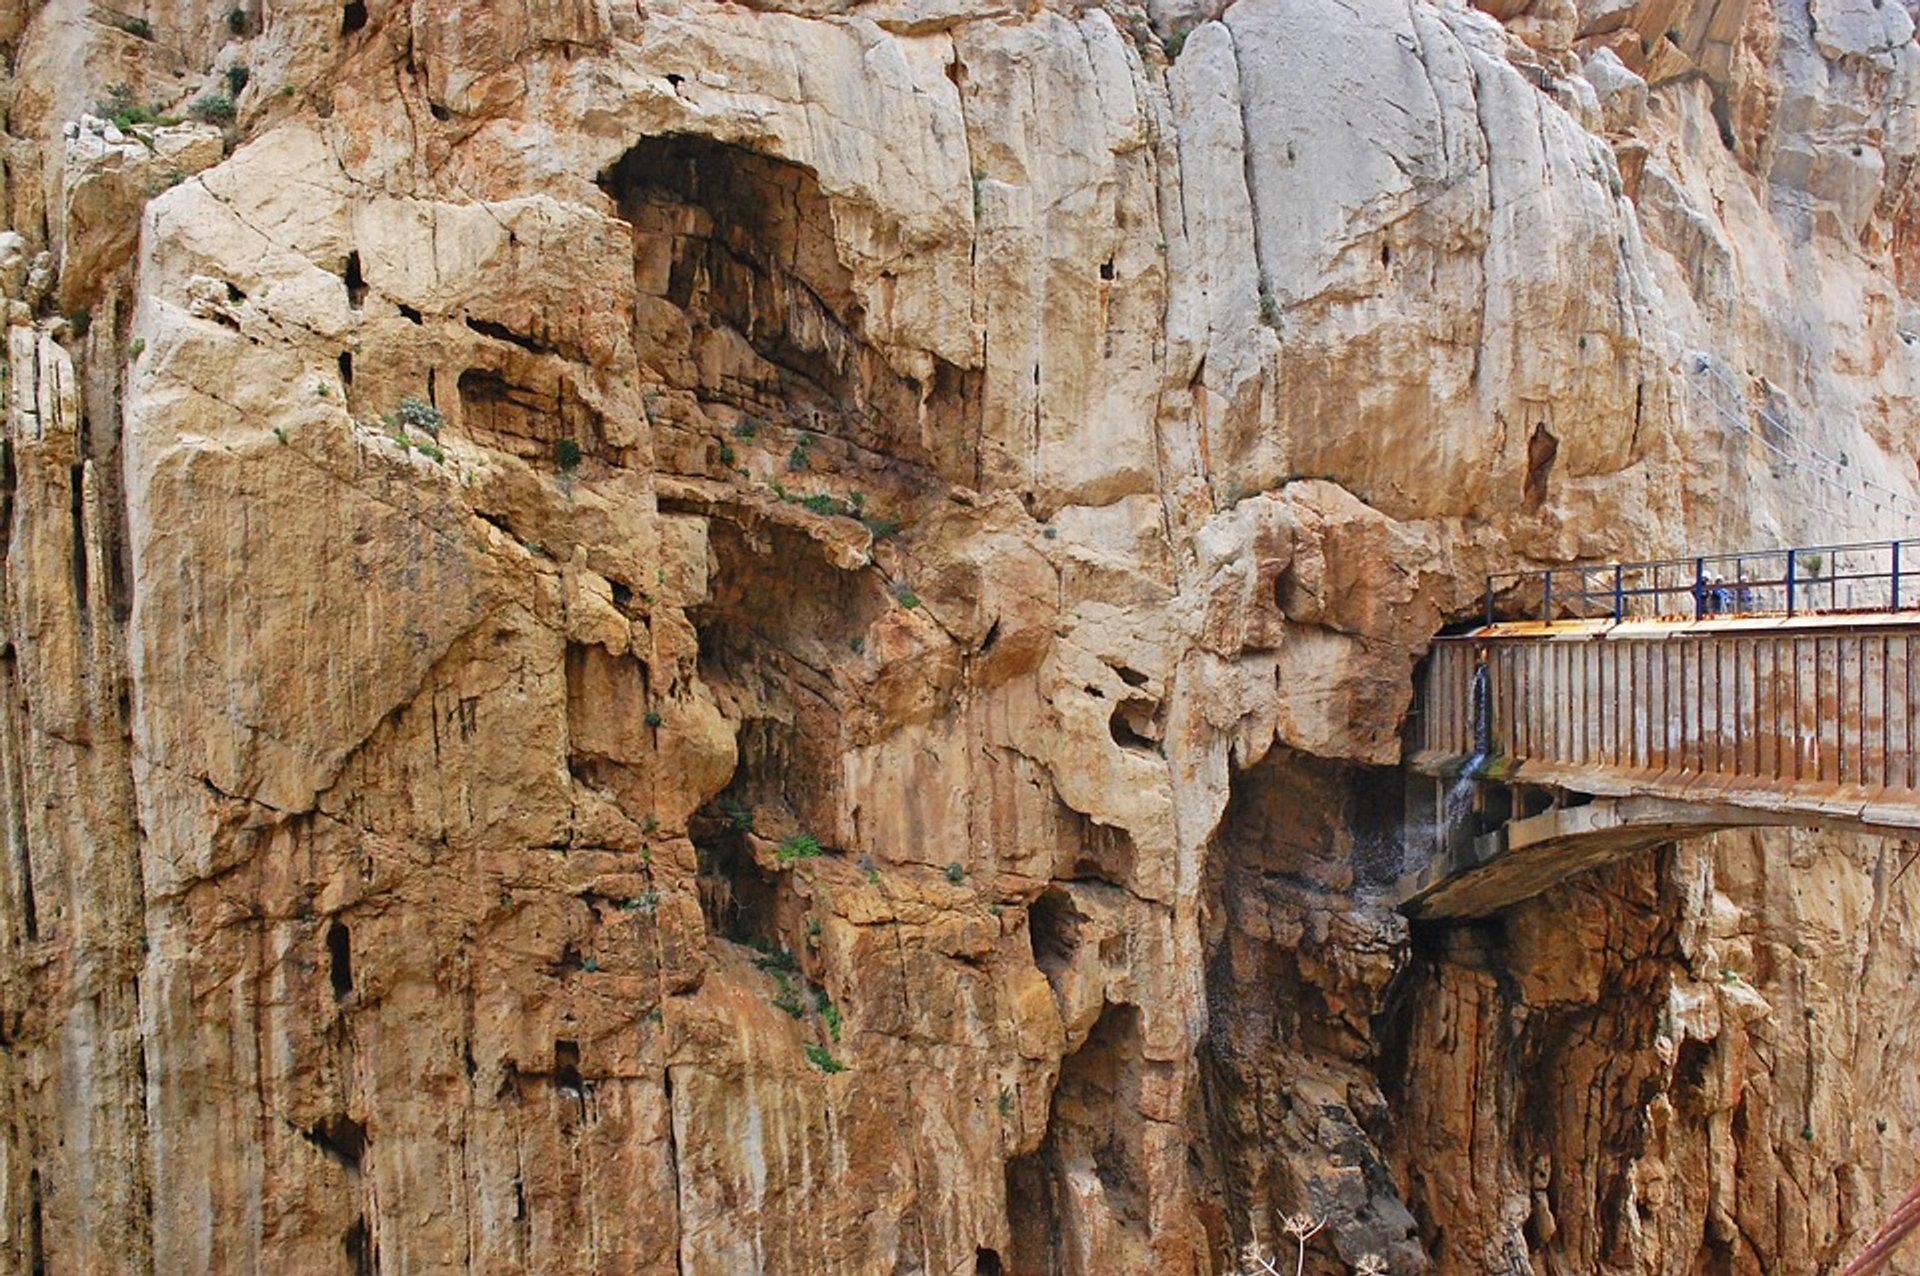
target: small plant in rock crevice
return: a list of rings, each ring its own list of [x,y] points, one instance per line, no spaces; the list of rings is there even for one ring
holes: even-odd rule
[[[801,833],[783,840],[776,849],[776,862],[783,866],[797,861],[816,858],[823,854],[823,848],[813,834]]]
[[[806,1008],[793,988],[791,978],[785,971],[772,971],[777,984],[778,992],[773,1000],[773,1004],[794,1019],[799,1020],[805,1018]]]
[[[823,989],[814,989],[815,1006],[832,1041],[837,1044],[841,1040],[842,1024],[842,1015]]]
[[[583,453],[580,445],[575,439],[564,438],[556,441],[554,445],[554,460],[562,471],[571,471],[577,469],[583,460]]]
[[[94,103],[93,113],[108,120],[124,132],[138,125],[174,123],[172,119],[164,115],[159,105],[142,105],[136,101],[134,89],[131,84],[121,82],[108,87],[106,97]]]
[[[749,946],[755,950],[754,964],[758,969],[771,972],[794,972],[798,970],[798,962],[791,950],[761,941],[749,941]]]
[[[805,1053],[809,1062],[820,1071],[829,1075],[846,1071],[845,1065],[834,1059],[831,1053],[826,1047],[809,1042],[805,1047]]]
[[[404,430],[414,430],[437,440],[444,425],[444,416],[436,407],[416,397],[409,396],[402,399],[389,420],[389,425],[396,425]]]
[[[237,117],[237,112],[232,98],[224,93],[210,93],[195,100],[189,108],[191,117],[203,123],[224,127],[232,125]]]

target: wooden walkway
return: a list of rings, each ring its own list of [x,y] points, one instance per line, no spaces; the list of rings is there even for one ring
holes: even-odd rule
[[[1414,861],[1396,891],[1399,903],[1420,915],[1488,912],[1611,857],[1692,832],[1752,823],[1852,828],[1900,835],[1920,829],[1920,752],[1914,712],[1920,701],[1920,612],[1499,623],[1436,642],[1420,685],[1406,758],[1412,771],[1431,780],[1410,789],[1406,850]],[[1599,800],[1585,817],[1565,814]],[[1526,872],[1511,857],[1527,855]]]

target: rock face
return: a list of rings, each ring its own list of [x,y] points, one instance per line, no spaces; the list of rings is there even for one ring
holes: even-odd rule
[[[17,1272],[1217,1273],[1302,1211],[1322,1220],[1307,1270],[1454,1273],[1830,1271],[1918,1174],[1919,880],[1900,845],[1814,834],[1720,834],[1559,888],[1482,927],[1412,930],[1376,896],[1398,867],[1401,735],[1425,644],[1476,613],[1485,572],[1531,563],[1900,534],[1918,511],[1920,53],[1906,8],[1851,0],[1523,0],[1004,7],[926,0],[608,3],[152,0],[138,13],[51,0],[2,13],[6,449],[0,671],[0,1271]]]

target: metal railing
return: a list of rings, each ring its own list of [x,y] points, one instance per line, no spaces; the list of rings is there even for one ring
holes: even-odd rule
[[[1576,620],[1679,619],[1723,615],[1787,615],[1897,611],[1920,608],[1920,539],[1909,539],[1502,573],[1487,576],[1484,615],[1488,625],[1501,619]]]
[[[1463,635],[1437,639],[1418,682],[1408,758],[1418,768],[1495,767],[1586,792],[1608,792],[1607,776],[1633,782],[1633,791],[1694,800],[1748,802],[1732,789],[1755,788],[1781,809],[1808,807],[1836,795],[1920,805],[1920,617],[1890,618],[1884,624],[1814,624],[1804,629],[1636,630],[1598,640],[1555,638],[1552,634]]]

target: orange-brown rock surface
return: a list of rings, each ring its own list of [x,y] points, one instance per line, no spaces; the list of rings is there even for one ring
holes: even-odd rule
[[[1590,875],[1476,927],[1412,928],[1380,900],[1400,861],[1401,736],[1425,643],[1476,612],[1483,573],[1512,565],[1898,533],[1914,526],[1920,323],[1920,46],[1899,0],[1252,0],[1010,6],[959,0],[244,0],[18,0],[0,12],[0,289],[6,324],[0,583],[0,1273],[1220,1273],[1302,1211],[1324,1220],[1306,1267],[1344,1273],[1376,1253],[1398,1274],[1831,1271],[1920,1172],[1920,880],[1909,847],[1829,834],[1723,834]]]

